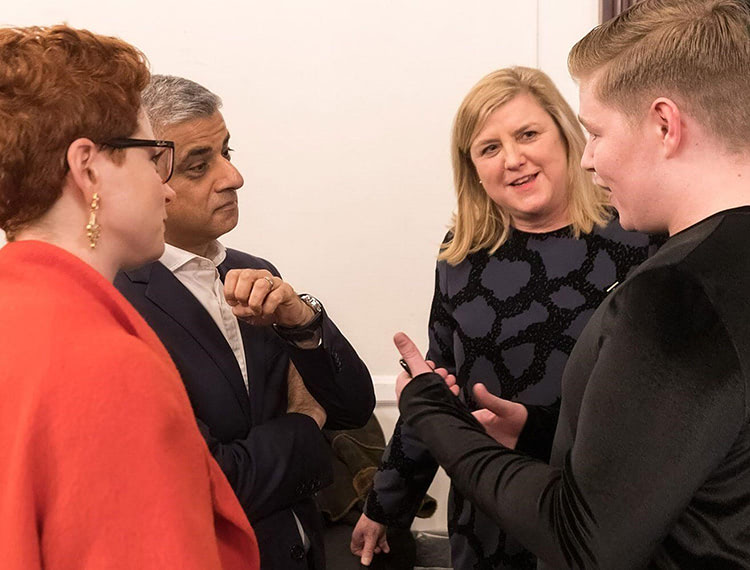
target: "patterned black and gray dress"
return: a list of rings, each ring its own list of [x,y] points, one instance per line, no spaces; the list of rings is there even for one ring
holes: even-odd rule
[[[627,274],[654,252],[657,241],[643,234],[623,230],[615,219],[607,226],[575,239],[568,228],[540,234],[516,230],[492,256],[485,250],[470,255],[455,267],[443,261],[437,263],[435,292],[429,323],[429,358],[455,374],[462,389],[461,396],[473,410],[472,385],[479,382],[500,397],[524,403],[529,407],[529,420],[517,448],[548,460],[549,450],[534,444],[534,430],[549,428],[543,423],[556,421],[561,390],[560,382],[566,361],[584,325],[615,283],[624,281]],[[399,420],[385,453],[365,508],[368,517],[389,526],[409,528],[438,466],[410,429]],[[535,558],[452,488],[448,508],[452,562],[456,570],[511,568],[535,568]]]

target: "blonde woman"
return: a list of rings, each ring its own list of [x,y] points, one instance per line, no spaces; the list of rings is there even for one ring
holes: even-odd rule
[[[472,88],[458,110],[453,129],[452,156],[458,209],[438,256],[435,290],[429,324],[429,358],[457,377],[462,398],[481,419],[483,404],[475,401],[473,386],[481,382],[491,394],[525,404],[521,436],[509,443],[543,460],[549,459],[550,448],[533,435],[556,421],[562,372],[574,343],[592,313],[613,286],[624,280],[629,271],[646,259],[651,248],[647,235],[625,232],[614,217],[606,195],[579,166],[586,139],[573,112],[549,78],[536,68],[512,67],[490,73]],[[352,539],[352,551],[369,565],[373,553],[387,552],[386,526],[409,528],[438,465],[408,427],[399,421]],[[452,488],[448,508],[452,563],[455,569],[535,568],[535,558],[499,529],[497,525]]]

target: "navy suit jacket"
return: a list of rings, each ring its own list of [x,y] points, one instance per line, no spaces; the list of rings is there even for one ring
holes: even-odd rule
[[[222,468],[239,499],[257,535],[263,570],[307,568],[300,536],[292,511],[297,515],[311,541],[310,558],[316,570],[325,569],[320,516],[312,497],[321,488],[332,482],[330,448],[314,421],[309,416],[287,412],[287,372],[290,359],[294,362],[309,391],[327,412],[326,429],[344,429],[363,426],[371,415],[375,402],[371,378],[365,365],[328,316],[324,315],[321,347],[309,350],[300,349],[283,340],[269,327],[255,327],[239,322],[247,363],[249,395],[234,353],[214,321],[200,303],[163,264],[155,262],[135,270],[118,273],[114,284],[134,306],[156,332],[172,357],[182,377],[200,428],[214,457]],[[277,269],[266,260],[227,248],[227,257],[219,268],[222,279],[230,268],[266,269],[279,277]]]

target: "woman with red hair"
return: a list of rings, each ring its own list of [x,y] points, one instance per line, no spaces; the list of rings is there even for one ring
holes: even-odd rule
[[[156,140],[141,107],[141,92],[150,78],[144,55],[121,40],[63,26],[48,28],[0,28],[0,225],[10,242],[0,250],[0,519],[0,555],[5,569],[58,568],[182,568],[186,569],[259,568],[257,542],[239,503],[200,435],[179,374],[156,335],[110,283],[117,271],[158,258],[164,249],[165,204],[175,195],[167,184],[172,172],[173,143]]]

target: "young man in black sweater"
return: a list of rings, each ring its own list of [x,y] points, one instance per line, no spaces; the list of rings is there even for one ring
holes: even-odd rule
[[[590,135],[582,164],[610,194],[624,227],[652,233],[666,231],[671,236],[662,249],[609,294],[581,335],[565,369],[559,421],[554,435],[539,428],[540,411],[501,400],[477,387],[476,397],[490,412],[472,416],[452,394],[453,377],[432,373],[406,335],[397,334],[395,341],[415,377],[399,376],[401,416],[414,428],[458,488],[539,557],[541,567],[634,568],[745,567],[750,559],[750,310],[750,110],[750,4],[741,0],[643,0],[617,18],[594,29],[572,49],[568,65],[580,85],[580,119]],[[555,439],[549,465],[512,445],[520,430]]]

